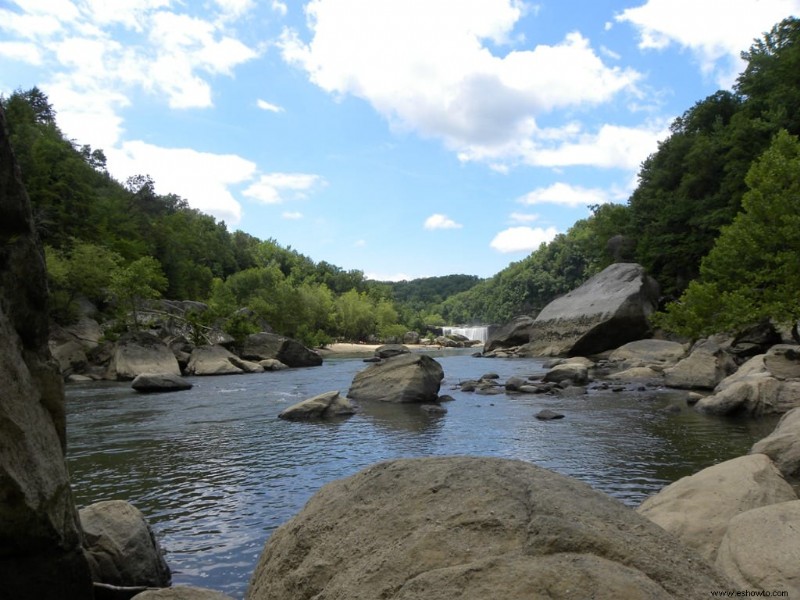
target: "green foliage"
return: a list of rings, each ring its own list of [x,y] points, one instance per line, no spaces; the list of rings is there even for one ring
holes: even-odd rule
[[[132,326],[138,330],[138,312],[143,300],[159,298],[162,291],[166,289],[168,282],[157,260],[146,255],[115,271],[111,276],[108,288],[111,296],[123,312],[123,321],[129,309],[133,318]]]
[[[666,312],[656,318],[656,324],[670,330],[694,337],[741,327],[768,318],[788,324],[800,319],[800,221],[800,141],[782,130],[761,158],[753,164],[747,175],[746,181],[749,188],[742,201],[743,212],[739,213],[731,225],[724,228],[709,254],[702,260],[700,280],[692,282],[678,302],[669,305]]]

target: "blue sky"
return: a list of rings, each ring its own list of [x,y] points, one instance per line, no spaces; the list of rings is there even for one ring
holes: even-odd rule
[[[738,54],[784,17],[800,14],[800,0],[317,0],[294,2],[287,0],[0,0],[0,93],[38,86],[50,97],[62,129],[71,139],[105,150],[110,173],[122,181],[134,174],[151,174],[159,193],[177,193],[197,208],[261,239],[272,238],[309,256],[380,279],[403,279],[459,273],[491,276],[588,215],[588,204],[625,201],[635,186],[638,166],[666,135],[671,120],[716,90],[730,88],[742,66]]]

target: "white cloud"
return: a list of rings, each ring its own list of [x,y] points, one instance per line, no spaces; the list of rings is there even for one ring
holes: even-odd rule
[[[748,49],[752,41],[785,17],[800,14],[800,0],[728,0],[722,5],[715,0],[647,0],[643,5],[625,10],[615,17],[617,21],[630,23],[640,31],[639,48],[661,50],[673,43],[693,51],[704,73],[713,75],[720,84],[729,85],[733,82],[734,75],[742,70],[743,64],[739,57],[740,52]]]
[[[521,226],[519,227],[512,227],[498,233],[490,243],[490,247],[502,253],[510,253],[526,251],[529,252],[538,249],[541,244],[549,242],[559,233],[553,226],[546,229]]]
[[[266,101],[262,99],[257,99],[257,107],[265,111],[277,113],[284,112],[284,108],[278,105],[273,104]]]
[[[546,187],[540,187],[522,196],[519,200],[522,204],[533,205],[548,203],[571,207],[583,207],[594,204],[602,204],[611,200],[605,190],[594,188],[590,189],[559,182]]]
[[[325,185],[325,180],[318,175],[301,173],[272,173],[261,175],[258,180],[243,191],[243,195],[254,200],[267,204],[277,204],[287,200],[304,198],[314,189]]]
[[[223,155],[200,152],[186,148],[167,148],[155,146],[141,141],[125,142],[121,148],[107,151],[108,167],[111,174],[121,182],[136,174],[148,174],[153,178],[158,193],[174,193],[186,199],[191,206],[225,221],[229,224],[237,224],[241,217],[241,207],[230,191],[230,187],[252,179],[256,171],[256,164],[235,155]]]
[[[10,59],[26,63],[32,65],[41,65],[43,61],[42,54],[36,44],[28,42],[0,42],[0,56],[4,56]]]
[[[530,145],[537,132],[536,117],[557,109],[602,104],[624,91],[633,92],[640,75],[633,70],[606,66],[582,35],[573,31],[556,45],[537,45],[527,50],[514,49],[502,56],[493,54],[485,41],[501,44],[513,37],[515,25],[522,15],[522,3],[514,0],[476,0],[454,10],[450,0],[375,0],[366,11],[359,0],[312,0],[307,6],[308,23],[313,35],[309,43],[303,42],[297,31],[286,29],[279,43],[284,59],[306,70],[311,80],[329,93],[362,97],[396,127],[440,139],[468,159],[486,160],[497,166],[501,159],[513,160]]]
[[[424,228],[429,230],[444,229],[457,229],[463,226],[442,214],[433,214],[424,221]]]
[[[281,216],[285,219],[290,220],[299,220],[303,218],[303,213],[295,211],[284,211]]]
[[[390,282],[409,281],[423,276],[412,276],[402,272],[391,274],[381,274],[374,272],[365,273],[364,277],[369,280],[376,281],[392,281]]]

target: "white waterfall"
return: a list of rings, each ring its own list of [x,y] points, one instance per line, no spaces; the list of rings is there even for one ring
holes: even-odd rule
[[[460,327],[454,327],[446,326],[442,328],[444,336],[451,334],[456,334],[464,336],[470,340],[479,340],[483,343],[486,343],[488,336],[488,326]]]

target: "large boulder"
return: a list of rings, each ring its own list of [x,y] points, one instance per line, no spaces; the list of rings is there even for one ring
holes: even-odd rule
[[[783,415],[772,433],[754,444],[749,453],[760,453],[769,456],[783,475],[791,482],[796,485],[800,484],[800,408],[795,408]]]
[[[85,535],[86,552],[91,567],[93,580],[97,582],[119,586],[148,586],[163,587],[171,584],[171,575],[158,542],[141,512],[128,502],[120,500],[112,500],[95,503],[80,510],[80,519]]]
[[[579,482],[522,461],[472,457],[440,457],[391,461],[374,465],[351,477],[323,486],[299,514],[271,534],[246,593],[249,600],[277,599],[420,600],[464,600],[552,598],[707,599],[712,590],[728,587],[712,568],[668,534],[623,505]]]
[[[248,360],[257,361],[268,359],[276,359],[290,367],[301,367],[318,366],[322,364],[323,360],[319,354],[308,348],[296,340],[271,333],[262,332],[247,336],[240,353],[241,357]]]
[[[658,284],[646,274],[643,266],[633,263],[616,263],[591,278],[580,287],[548,304],[537,316],[530,328],[530,341],[519,349],[519,353],[526,356],[591,355],[615,348],[646,336],[650,329],[648,319],[657,307],[659,292]]]
[[[693,389],[713,389],[726,377],[738,369],[732,355],[728,351],[730,340],[722,336],[717,336],[698,341],[692,348],[689,355],[672,367],[665,369],[665,384],[670,387]]]
[[[222,346],[216,345],[198,347],[193,350],[186,369],[188,374],[199,375],[220,375],[241,374],[246,371],[235,363],[240,359]]]
[[[410,352],[409,348],[401,344],[388,344],[377,347],[374,352],[374,355],[380,359],[384,359]]]
[[[491,328],[489,337],[483,348],[484,353],[488,353],[503,348],[508,348],[520,346],[530,341],[530,329],[534,321],[532,317],[525,315],[515,317],[511,322],[496,328]]]
[[[347,396],[357,401],[378,401],[398,403],[422,403],[436,401],[444,373],[440,364],[428,355],[408,353],[399,355],[386,359],[382,362],[373,364],[355,375]]]
[[[697,410],[710,414],[723,415],[742,413],[757,416],[765,414],[781,414],[800,406],[800,355],[797,346],[781,345],[771,348],[766,354],[754,356],[744,364],[734,373],[719,382],[714,390],[714,394],[702,399],[696,406]]]
[[[800,499],[749,510],[731,519],[720,545],[715,564],[718,570],[730,579],[740,590],[764,590],[777,597],[776,591],[787,592],[789,598],[800,598]]]
[[[291,406],[282,411],[277,417],[287,420],[307,420],[328,419],[343,416],[348,416],[355,413],[352,403],[346,397],[342,397],[338,391],[330,391],[305,400]]]
[[[156,589],[150,589],[133,596],[134,600],[233,600],[233,598],[219,591],[191,586],[180,585],[166,588]]]
[[[34,227],[30,204],[9,141],[3,109],[0,105],[0,596],[7,598],[33,598],[45,600],[74,600],[92,597],[91,579],[87,562],[81,549],[81,532],[65,463],[66,425],[62,377],[48,350],[47,288],[44,258]]]
[[[760,453],[733,459],[707,468],[691,476],[680,479],[644,501],[636,511],[675,536],[711,563],[715,561],[719,545],[731,519],[740,513],[763,506],[798,499],[796,494],[767,456]]]
[[[180,368],[174,354],[167,345],[154,335],[146,332],[130,332],[122,335],[116,343],[108,369],[107,379],[123,381],[132,380],[141,373],[169,373],[175,375],[180,375]]]

